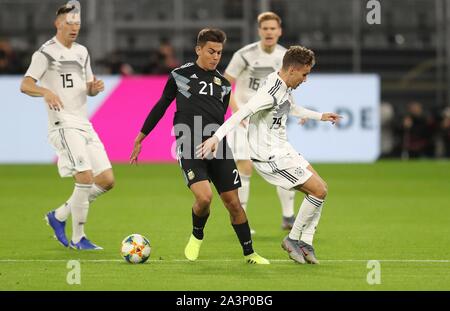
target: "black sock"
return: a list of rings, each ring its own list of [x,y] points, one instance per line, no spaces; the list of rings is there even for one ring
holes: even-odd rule
[[[238,237],[240,242],[243,249],[244,256],[252,254],[254,251],[252,246],[252,242],[249,224],[248,225],[248,221],[244,222],[246,223],[238,224],[232,224],[233,227]]]
[[[192,217],[193,229],[192,233],[197,239],[202,240],[204,236],[204,234],[203,230],[207,221],[209,214],[206,214],[208,215],[202,217],[195,215],[193,209],[192,211]]]

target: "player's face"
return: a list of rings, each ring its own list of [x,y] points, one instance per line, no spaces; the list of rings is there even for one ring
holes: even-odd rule
[[[56,26],[58,31],[61,35],[64,40],[68,42],[73,42],[77,39],[80,29],[81,25],[78,23],[69,23],[66,19],[66,15],[64,14],[60,16],[59,16],[57,20],[56,21]]]
[[[263,45],[267,47],[272,47],[276,45],[282,33],[282,30],[280,26],[276,20],[265,20],[267,21],[263,21],[259,27],[258,32]]]
[[[199,64],[203,69],[210,70],[215,70],[220,61],[222,55],[223,45],[222,43],[208,41],[203,47],[197,46],[196,48],[196,52],[198,56],[198,60]]]
[[[312,67],[307,65],[301,65],[303,66],[291,67],[289,70],[289,80],[288,87],[295,89],[301,84],[305,82],[306,82],[308,74],[310,73]]]

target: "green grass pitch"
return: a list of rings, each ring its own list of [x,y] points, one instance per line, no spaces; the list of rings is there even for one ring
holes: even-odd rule
[[[116,188],[91,205],[86,231],[90,239],[105,248],[101,251],[79,252],[63,248],[52,237],[52,233],[43,220],[44,214],[66,200],[72,191],[72,180],[59,179],[55,165],[0,165],[0,290],[262,290],[450,290],[450,163],[443,161],[430,162],[426,161],[410,162],[383,161],[375,164],[323,164],[314,166],[329,184],[329,193],[314,243],[321,265],[298,265],[289,260],[279,244],[286,233],[280,230],[281,211],[275,189],[255,174],[252,180],[248,215],[251,226],[257,231],[253,238],[255,250],[272,261],[270,266],[256,266],[245,264],[238,241],[230,224],[227,213],[216,193],[198,262],[186,262],[183,251],[191,230],[191,194],[185,186],[178,166],[169,164],[129,166],[115,164]],[[140,233],[149,238],[152,246],[151,259],[143,265],[131,265],[122,260],[119,254],[120,241],[130,233]],[[70,285],[65,281],[69,271],[67,262],[73,259],[80,260],[81,285]],[[381,284],[369,285],[366,279],[371,269],[367,268],[367,260],[380,260]],[[296,196],[296,212],[304,195]],[[67,227],[70,235],[70,222]]]

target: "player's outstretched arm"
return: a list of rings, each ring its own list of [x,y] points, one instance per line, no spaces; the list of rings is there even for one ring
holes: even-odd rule
[[[137,165],[139,153],[141,152],[142,145],[142,141],[145,139],[146,135],[141,132],[142,133],[139,133],[135,140],[133,150],[130,156],[130,164],[135,164]]]
[[[321,113],[311,110],[305,108],[300,106],[297,106],[293,104],[291,107],[290,114],[295,117],[299,118],[299,124],[304,124],[307,119],[310,119],[320,121],[329,121],[333,123],[333,124],[339,122],[339,120],[343,117],[335,113]]]
[[[342,116],[335,113],[323,113],[321,119],[321,121],[329,121],[333,123],[334,124],[339,122],[342,117]]]
[[[33,97],[44,97],[45,101],[51,110],[59,111],[63,108],[63,104],[59,97],[51,91],[49,89],[38,86],[33,78],[26,76],[22,81],[20,88],[21,92]]]
[[[214,157],[217,152],[217,148],[218,144],[226,135],[228,133],[236,127],[243,120],[253,114],[253,112],[249,106],[250,105],[244,105],[223,124],[219,128],[214,135],[196,147],[196,156],[204,159],[212,152]]]
[[[148,115],[144,123],[140,132],[136,138],[134,144],[133,150],[130,156],[130,164],[137,164],[139,154],[141,150],[143,140],[145,139],[154,128],[165,113],[167,109],[175,98],[177,90],[177,86],[171,74],[163,91],[162,96],[152,109]]]

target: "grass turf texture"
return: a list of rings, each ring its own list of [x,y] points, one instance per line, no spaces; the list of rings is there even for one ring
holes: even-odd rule
[[[450,290],[450,189],[450,162],[386,162],[373,164],[315,165],[316,169],[329,184],[329,193],[314,243],[321,266],[298,265],[290,260],[279,244],[286,233],[280,230],[281,211],[275,189],[255,174],[252,179],[248,215],[250,223],[257,233],[253,238],[255,251],[273,261],[270,266],[253,266],[244,263],[239,243],[229,222],[228,214],[215,193],[198,263],[186,262],[183,251],[191,230],[191,194],[184,184],[181,172],[177,165],[114,165],[117,187],[91,205],[86,231],[90,239],[105,249],[101,251],[80,252],[63,248],[52,237],[52,232],[43,220],[44,214],[65,201],[70,195],[73,185],[70,179],[60,180],[53,165],[0,165],[0,290]],[[119,253],[121,239],[132,233],[141,233],[151,240],[152,252],[150,260],[142,265],[132,265],[121,260]],[[67,260],[79,259],[81,263],[81,285],[68,285],[66,279],[68,271]],[[368,272],[367,260],[381,260],[381,285],[369,285],[366,280]],[[303,196],[298,194],[295,205],[297,211]],[[69,239],[71,228],[70,221],[67,226]]]

